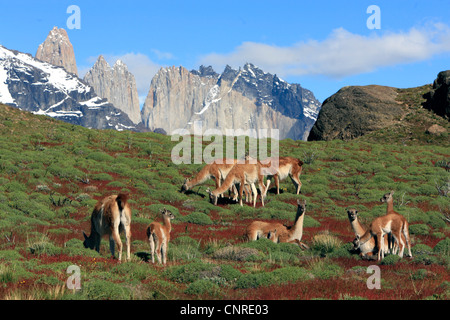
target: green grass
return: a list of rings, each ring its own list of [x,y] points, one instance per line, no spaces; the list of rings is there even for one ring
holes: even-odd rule
[[[386,206],[378,201],[388,191],[395,190],[394,209],[406,217],[410,224],[414,258],[410,260],[386,256],[385,265],[404,264],[411,268],[414,280],[427,281],[427,274],[420,270],[432,267],[439,280],[444,278],[440,272],[447,270],[449,258],[449,226],[450,198],[436,187],[443,187],[450,177],[442,163],[450,157],[447,141],[440,137],[431,137],[422,132],[423,127],[433,121],[446,125],[415,105],[405,125],[372,134],[350,141],[310,142],[286,140],[280,141],[280,154],[298,157],[306,162],[301,176],[302,192],[297,196],[289,178],[281,182],[281,194],[268,193],[265,207],[256,207],[225,202],[216,207],[209,203],[205,188],[214,186],[212,179],[185,194],[179,192],[184,179],[195,175],[203,165],[175,165],[169,160],[174,144],[169,137],[153,133],[137,133],[86,129],[0,105],[0,262],[0,297],[59,299],[242,299],[248,291],[255,294],[294,283],[295,287],[314,286],[316,281],[333,284],[363,261],[351,250],[352,232],[348,223],[346,208],[356,207],[365,226],[375,217],[385,214]],[[98,199],[118,192],[129,192],[133,215],[132,230],[132,260],[121,264],[110,258],[109,245],[106,236],[102,241],[100,253],[84,248],[82,231],[89,233],[91,212]],[[269,220],[292,226],[296,212],[296,202],[298,198],[307,200],[303,240],[312,249],[303,250],[293,243],[275,244],[265,238],[251,243],[244,240],[245,227],[254,219]],[[159,212],[164,206],[174,214],[167,267],[149,264],[149,246],[144,229],[151,221],[160,221]],[[76,263],[82,270],[83,289],[79,292],[51,291],[64,286],[67,266]],[[393,278],[411,281],[407,276],[389,268],[384,284],[394,288]],[[400,99],[416,103],[420,100],[418,92],[403,91]],[[369,297],[367,291],[342,292],[342,297]],[[36,283],[34,287],[26,286],[29,281]],[[308,297],[322,297],[319,293]]]

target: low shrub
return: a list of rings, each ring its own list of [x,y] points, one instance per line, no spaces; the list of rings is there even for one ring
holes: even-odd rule
[[[208,225],[213,224],[213,222],[209,216],[204,213],[200,212],[193,212],[183,217],[183,221],[190,223],[202,225]]]
[[[131,293],[129,289],[120,284],[113,283],[107,280],[99,279],[94,279],[83,282],[81,294],[88,300],[129,300],[131,297]]]
[[[206,295],[215,297],[219,296],[221,291],[219,285],[217,285],[214,281],[206,279],[202,279],[194,281],[190,284],[184,292],[189,295],[196,295],[194,296]]]
[[[411,234],[420,235],[428,235],[430,230],[430,228],[428,225],[424,224],[415,224],[409,226],[409,231]]]

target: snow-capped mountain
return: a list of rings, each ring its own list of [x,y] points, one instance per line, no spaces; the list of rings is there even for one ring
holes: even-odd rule
[[[65,69],[36,59],[31,55],[8,49],[0,45],[0,102],[34,113],[47,115],[74,124],[81,125],[88,128],[126,130],[136,130],[136,126],[125,113],[116,108],[106,100],[97,96],[92,88],[72,73],[68,73]]]
[[[149,129],[163,128],[169,135],[173,130],[185,128],[189,130],[195,121],[201,121],[203,129],[217,129],[226,135],[226,129],[279,129],[279,139],[289,138],[306,140],[309,133],[317,117],[321,105],[310,91],[297,84],[290,84],[276,76],[265,72],[252,64],[248,63],[236,70],[227,65],[222,74],[218,74],[210,67],[201,66],[198,70],[189,71],[183,67],[161,68],[152,80],[149,93],[142,110],[142,120]]]

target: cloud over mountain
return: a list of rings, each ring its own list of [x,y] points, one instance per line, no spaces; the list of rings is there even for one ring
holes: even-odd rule
[[[341,28],[335,29],[324,41],[312,40],[296,43],[290,46],[279,46],[253,42],[244,42],[229,53],[213,53],[205,55],[200,58],[199,64],[211,65],[218,69],[227,64],[234,66],[243,64],[249,61],[273,73],[283,76],[323,75],[333,78],[339,78],[373,71],[379,68],[401,64],[423,61],[436,55],[450,52],[450,28],[444,24],[435,24],[417,28],[412,28],[405,32],[388,32],[378,31],[366,36],[353,33]]]

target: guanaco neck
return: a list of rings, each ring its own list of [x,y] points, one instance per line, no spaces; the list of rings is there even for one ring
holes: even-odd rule
[[[358,218],[355,218],[351,223],[352,228],[355,234],[361,237],[366,231],[362,226],[359,221]]]
[[[303,227],[305,214],[304,209],[299,206],[298,206],[295,220],[294,225],[291,230],[291,239],[297,239],[300,241],[302,237],[303,233]]]
[[[211,176],[209,169],[209,166],[205,166],[195,177],[195,178],[186,182],[186,184],[188,187],[190,189],[196,186],[196,185],[204,183],[207,179],[208,180]]]
[[[386,213],[388,214],[394,211],[393,206],[393,198],[391,197],[387,202],[387,209]]]
[[[169,217],[165,216],[163,218],[163,226],[165,230],[169,233],[171,232],[171,224],[170,220],[171,220]]]

